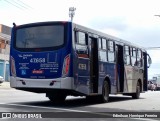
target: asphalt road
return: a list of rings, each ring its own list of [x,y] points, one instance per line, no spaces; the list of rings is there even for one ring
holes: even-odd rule
[[[147,113],[149,116],[150,112],[160,112],[160,103],[159,105],[160,99],[160,91],[148,91],[147,93],[143,93],[141,94],[141,98],[137,100],[134,100],[130,97],[118,95],[114,96],[112,95],[111,94],[109,103],[101,103],[95,98],[94,98],[90,101],[86,100],[85,97],[74,97],[68,96],[66,101],[64,103],[58,104],[53,103],[48,100],[49,99],[45,97],[45,94],[40,94],[22,91],[17,90],[8,88],[0,88],[0,112],[6,112],[10,113],[11,112],[13,117],[17,120],[28,120],[26,119],[17,119],[16,117],[18,112],[19,116],[28,118],[28,114],[30,117],[30,113],[37,114],[37,117],[41,115],[42,119],[38,119],[39,120],[47,121],[50,120],[54,120],[61,121],[63,120],[72,121],[78,120],[76,121],[81,121],[85,120],[90,121],[99,121],[97,120],[106,121],[111,121],[109,120],[116,121],[159,121],[160,119],[157,118],[153,119],[153,117],[141,118],[135,117],[137,118],[105,118],[108,117],[112,117],[117,115],[115,114],[122,116],[120,117],[125,116],[130,114],[134,114],[135,111],[137,115],[141,115],[141,112],[149,112]],[[16,120],[14,119],[0,119],[1,120]],[[38,120],[36,119],[29,119],[33,121]],[[44,118],[48,116],[49,118]],[[125,112],[129,112],[130,113],[125,113]],[[15,115],[12,114],[15,113]]]

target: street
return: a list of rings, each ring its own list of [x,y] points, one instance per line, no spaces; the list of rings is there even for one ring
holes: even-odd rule
[[[94,98],[90,101],[86,100],[85,97],[76,97],[68,96],[65,102],[60,104],[55,104],[49,101],[49,99],[45,97],[45,94],[40,94],[28,92],[17,90],[10,88],[4,88],[0,85],[0,112],[6,112],[25,113],[29,112],[32,113],[40,113],[51,112],[51,114],[47,114],[51,117],[50,119],[57,116],[56,120],[63,120],[60,118],[65,118],[65,120],[77,120],[85,120],[83,119],[90,120],[111,120],[110,118],[106,119],[107,116],[112,118],[113,121],[120,121],[124,120],[128,121],[130,119],[128,118],[113,118],[113,113],[118,114],[120,114],[124,112],[128,112],[132,114],[133,112],[137,112],[141,115],[141,112],[159,112],[160,110],[160,104],[159,106],[160,98],[160,91],[149,91],[145,93],[141,93],[141,97],[137,100],[133,100],[131,97],[127,96],[115,95],[117,96],[111,95],[108,103],[101,103]],[[148,117],[150,118],[130,118],[131,121],[139,121],[143,120],[150,121],[157,121],[160,119],[156,118],[155,119]],[[43,119],[40,120],[50,120],[42,117]],[[86,113],[83,116],[82,113]],[[35,120],[37,119],[33,119],[31,120]],[[5,119],[8,120],[10,119]]]

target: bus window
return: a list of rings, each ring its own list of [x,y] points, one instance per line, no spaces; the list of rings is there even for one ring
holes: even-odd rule
[[[136,57],[136,48],[132,48],[133,57]]]
[[[106,39],[99,39],[99,42],[101,44],[101,48],[99,48],[99,59],[100,61],[107,62],[107,49],[106,49]],[[101,43],[100,42],[101,42]]]
[[[102,39],[102,49],[106,50],[107,49],[106,46],[106,39]]]
[[[137,65],[138,67],[142,67],[143,66],[142,57],[142,52],[139,48],[137,51]]]
[[[129,46],[125,46],[125,55],[130,55],[129,50]]]
[[[136,48],[131,48],[131,53],[132,51],[131,56],[132,67],[133,66],[137,66],[136,57]]]
[[[78,31],[79,32],[76,32],[75,36],[76,34],[76,51],[79,57],[87,57],[88,59],[88,49],[86,43],[87,40],[86,33]]]
[[[98,45],[99,49],[103,48],[102,47],[101,38],[99,38],[98,41],[99,44]]]
[[[141,58],[142,57],[142,53],[140,49],[138,49],[137,52],[137,57]]]
[[[81,44],[86,45],[86,38],[85,33],[81,32],[78,32],[78,36],[77,40],[78,38],[78,43]]]
[[[114,51],[114,48],[113,41],[110,41],[109,39],[108,44],[108,50],[112,52]]]
[[[99,60],[100,58],[100,61],[107,62],[107,58],[106,51],[100,50],[99,52],[100,56]]]
[[[114,49],[114,45],[113,41],[109,40],[108,43],[108,61],[110,62],[114,62],[115,60],[115,54]]]
[[[18,29],[16,35],[16,40],[15,47],[22,50],[23,49],[27,49],[27,50],[31,49],[38,48],[58,47],[63,45],[64,43],[64,26],[60,25],[55,25],[51,26],[43,26],[29,27]]]
[[[130,50],[129,46],[125,46],[125,64],[130,65],[131,63],[131,61]]]

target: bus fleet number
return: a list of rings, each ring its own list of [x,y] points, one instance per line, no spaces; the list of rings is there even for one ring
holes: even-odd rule
[[[45,63],[45,58],[31,58],[30,61],[30,63]]]

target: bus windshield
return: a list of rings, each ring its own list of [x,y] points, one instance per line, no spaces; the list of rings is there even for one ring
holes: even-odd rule
[[[33,27],[19,28],[16,33],[16,42],[15,44],[16,48],[22,49],[26,49],[41,48],[55,47],[60,46],[64,44],[64,26],[62,25],[52,25],[48,26],[37,26]]]

